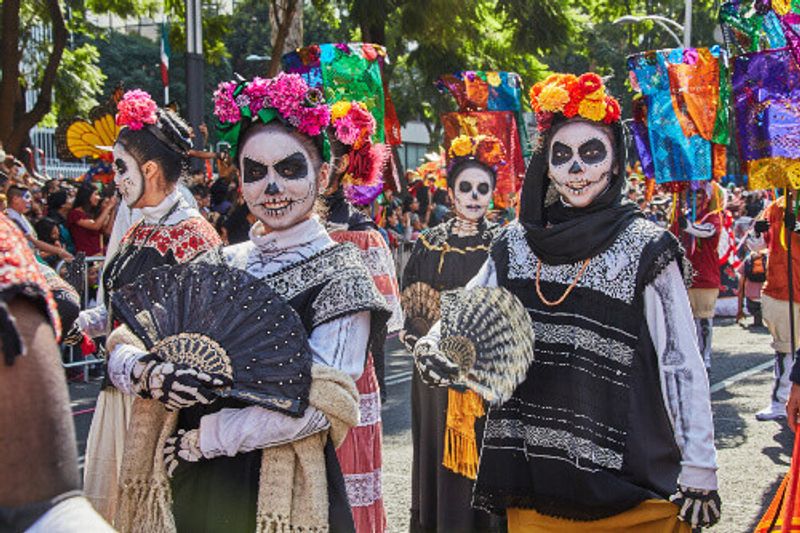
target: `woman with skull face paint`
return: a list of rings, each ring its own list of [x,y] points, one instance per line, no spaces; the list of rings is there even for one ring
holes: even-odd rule
[[[172,111],[160,109],[145,91],[134,90],[125,93],[118,105],[117,124],[123,127],[113,148],[116,184],[122,200],[128,207],[141,209],[144,217],[127,232],[115,254],[107,260],[103,276],[104,302],[98,307],[81,312],[76,323],[77,329],[90,336],[104,336],[115,322],[107,311],[112,293],[153,268],[164,265],[186,263],[201,254],[222,244],[216,232],[195,208],[191,208],[175,186],[185,169],[186,154],[191,147],[188,126]],[[125,348],[123,344],[118,352],[112,352],[108,361],[108,377],[98,399],[87,442],[85,490],[95,508],[110,522],[116,514],[118,479],[127,428],[131,413],[132,397],[121,394],[132,392],[123,383],[130,385],[130,380],[114,379],[122,372]],[[184,380],[177,378],[171,383],[196,389],[201,385],[190,375]],[[151,371],[158,370],[159,361],[147,361]],[[150,394],[144,387],[139,394]]]
[[[350,428],[358,423],[358,395],[355,384],[365,368],[371,321],[388,319],[388,309],[354,246],[334,243],[313,210],[328,181],[329,165],[323,159],[324,131],[331,117],[318,92],[310,89],[300,75],[280,74],[274,78],[222,83],[215,94],[215,113],[222,139],[230,142],[232,159],[239,164],[242,194],[250,210],[258,219],[250,233],[250,240],[208,255],[208,261],[221,261],[265,281],[296,310],[306,329],[313,359],[309,406],[298,417],[231,399],[200,402],[179,411],[175,432],[161,419],[140,428],[153,440],[169,435],[162,445],[131,450],[131,457],[144,465],[123,486],[147,488],[122,491],[117,526],[121,529],[191,532],[354,531],[353,518],[333,445],[339,445]]]
[[[423,336],[438,317],[439,292],[463,287],[478,271],[485,260],[497,227],[487,222],[485,216],[495,187],[496,169],[504,161],[505,151],[497,137],[483,135],[473,137],[462,135],[452,140],[448,153],[448,188],[456,217],[422,234],[416,242],[404,272],[403,281],[403,305],[406,318],[402,338],[411,351],[417,339]],[[430,386],[423,381],[416,370],[412,378],[412,435],[413,445],[411,531],[467,532],[500,530],[502,521],[482,511],[471,509],[470,504],[478,459],[477,450],[482,437],[484,402],[472,392]]]
[[[382,492],[382,435],[381,404],[385,397],[384,374],[384,344],[388,333],[397,332],[402,326],[402,314],[397,276],[391,252],[372,219],[359,211],[353,205],[370,205],[383,189],[382,174],[385,170],[391,153],[387,145],[370,142],[377,128],[375,119],[362,102],[344,100],[331,105],[331,125],[327,132],[334,160],[333,174],[324,196],[326,210],[325,225],[332,239],[338,242],[349,242],[357,246],[376,286],[381,292],[392,309],[392,315],[388,322],[371,323],[370,349],[364,373],[356,382],[360,397],[360,421],[337,450],[356,527],[357,533],[377,533],[385,531],[387,525]],[[352,124],[360,125],[354,132]]]
[[[509,401],[489,411],[481,452],[481,460],[472,503],[477,507],[508,516],[509,531],[683,531],[715,524],[720,514],[708,379],[693,334],[693,319],[681,272],[682,250],[675,237],[644,219],[634,205],[623,199],[624,147],[618,102],[608,95],[598,75],[553,75],[530,90],[541,141],[529,164],[522,194],[519,221],[504,228],[493,244],[488,260],[467,286],[505,287],[521,300],[531,315],[535,337],[535,359]],[[457,368],[438,351],[439,324],[417,343],[415,358],[425,380],[446,384]]]

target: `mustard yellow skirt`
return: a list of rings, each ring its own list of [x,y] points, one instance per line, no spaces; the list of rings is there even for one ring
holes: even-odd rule
[[[605,532],[646,533],[687,533],[691,531],[689,524],[679,520],[677,515],[678,507],[669,501],[652,499],[644,502],[630,510],[615,516],[593,521],[577,521],[564,519],[543,515],[533,510],[512,508],[507,510],[508,526],[509,533],[559,533],[584,532],[601,533]]]

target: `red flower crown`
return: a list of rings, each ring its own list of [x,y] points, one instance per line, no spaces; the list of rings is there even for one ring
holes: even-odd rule
[[[561,113],[567,118],[580,117],[588,120],[610,124],[617,122],[621,119],[621,111],[618,101],[613,97],[607,94],[605,85],[600,77],[594,73],[586,73],[579,76],[568,74],[553,74],[541,82],[536,83],[530,90],[530,103],[536,115],[538,131],[545,131],[551,127],[552,120],[556,113]]]

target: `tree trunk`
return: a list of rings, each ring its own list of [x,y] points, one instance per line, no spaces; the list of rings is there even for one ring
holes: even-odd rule
[[[272,51],[267,74],[270,78],[279,72],[283,54],[301,46],[303,42],[302,11],[302,0],[271,0],[269,17],[270,21]]]
[[[16,122],[13,118],[14,107],[17,103],[20,53],[18,48],[19,28],[19,0],[5,1],[3,11],[3,33],[2,40],[3,50],[12,51],[3,53],[3,78],[0,96],[3,100],[0,104],[0,137],[7,152],[17,153],[25,143],[32,128],[36,126],[51,109],[53,88],[66,44],[68,36],[63,14],[58,0],[46,0],[52,26],[52,49],[42,79],[37,99],[31,110],[23,114]],[[9,64],[10,60],[15,60],[14,67]],[[11,99],[6,99],[7,95],[11,95]],[[9,27],[13,31],[6,31]]]
[[[2,55],[2,81],[0,85],[0,139],[6,148],[14,125],[15,106],[17,99],[17,93],[19,85],[19,66],[21,55],[19,48],[20,0],[4,0],[2,7],[2,33],[0,37],[0,48],[4,51]]]

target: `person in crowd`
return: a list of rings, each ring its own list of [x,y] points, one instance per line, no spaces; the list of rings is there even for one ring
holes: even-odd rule
[[[392,209],[387,209],[385,216],[385,229],[389,236],[391,246],[395,248],[405,242],[405,227],[404,227],[399,213],[399,209],[396,208]]]
[[[74,197],[65,189],[58,189],[48,194],[47,199],[47,217],[53,221],[57,226],[59,230],[59,239],[64,248],[73,255],[77,252],[70,232],[67,223],[67,217],[73,206]],[[54,179],[47,183],[54,183]]]
[[[118,106],[116,122],[122,127],[113,148],[116,186],[128,212],[139,210],[142,216],[125,234],[114,254],[104,262],[102,301],[98,306],[81,312],[71,338],[80,340],[82,334],[97,337],[109,334],[109,325],[115,322],[109,301],[115,291],[131,283],[144,273],[159,266],[187,263],[203,253],[218,247],[222,244],[214,229],[187,200],[177,185],[183,174],[191,145],[187,124],[173,112],[159,108],[146,91],[133,90],[125,93]],[[119,391],[109,377],[103,384],[88,436],[84,485],[87,496],[101,515],[111,522],[116,515],[121,479],[122,459],[132,407],[132,398]],[[188,372],[172,376],[167,367],[159,367],[169,386],[196,386],[197,382]]]
[[[720,286],[720,275],[718,247],[722,228],[722,220],[721,213],[724,209],[724,197],[719,186],[708,181],[694,192],[697,209],[695,221],[690,221],[686,215],[678,218],[679,234],[692,266],[693,274],[688,292],[695,322],[698,343],[706,367],[709,371],[711,366],[713,327],[715,308]]]
[[[97,256],[104,254],[103,237],[103,230],[112,218],[117,202],[117,197],[107,198],[101,203],[96,187],[92,184],[86,184],[78,189],[74,202],[74,206],[67,217],[67,224],[73,239],[76,251],[81,252],[88,256]]]
[[[488,411],[472,505],[508,517],[508,532],[637,531],[689,532],[694,527],[709,527],[718,521],[721,513],[708,379],[694,335],[692,315],[681,271],[682,248],[674,236],[644,219],[635,205],[624,198],[625,141],[618,102],[607,94],[601,77],[590,72],[579,77],[555,74],[531,88],[531,106],[536,113],[540,139],[529,164],[522,190],[519,221],[506,226],[493,243],[487,261],[466,287],[503,287],[519,299],[530,315],[535,338],[534,358],[524,379],[507,402]],[[459,374],[459,367],[439,352],[440,322],[415,344],[414,357],[423,379],[431,385],[448,385]]]
[[[473,137],[462,135],[452,140],[447,156],[447,173],[448,193],[454,207],[455,217],[423,233],[415,243],[402,280],[405,323],[401,338],[411,352],[419,338],[427,333],[439,311],[439,296],[441,292],[462,287],[476,274],[485,260],[497,226],[486,221],[486,215],[496,183],[497,169],[505,157],[503,145],[496,137],[485,135]],[[411,399],[413,456],[412,473],[411,531],[495,531],[501,529],[501,521],[485,512],[471,508],[471,497],[478,464],[477,448],[482,439],[485,408],[483,400],[473,392],[432,386],[423,381],[416,369],[412,377]],[[465,413],[464,423],[453,423],[454,413]],[[409,204],[413,211],[416,201]]]
[[[58,248],[63,249],[60,239],[60,233],[57,224],[48,217],[40,218],[34,225],[34,228],[41,241]],[[49,267],[55,268],[56,264],[63,259],[59,255],[40,250],[39,255]]]
[[[753,317],[752,328],[759,329],[764,327],[761,305],[761,291],[767,277],[768,263],[768,252],[765,241],[761,236],[747,235],[744,247],[748,252],[739,269],[739,279],[737,311],[737,321],[744,321],[744,311],[743,302],[746,302],[747,310]]]
[[[418,213],[420,204],[416,197],[410,195],[405,197],[403,201],[402,220],[402,224],[405,230],[404,238],[408,241],[416,240],[420,232],[424,229],[424,225],[422,219]]]
[[[7,190],[7,203],[6,214],[10,220],[12,220],[22,232],[28,240],[30,246],[39,253],[45,253],[54,255],[68,261],[73,261],[73,256],[67,250],[47,243],[39,238],[33,226],[26,216],[31,207],[32,197],[27,189],[14,185]]]
[[[758,215],[754,227],[756,234],[762,236],[766,242],[768,262],[766,273],[766,279],[761,292],[761,313],[772,337],[772,346],[774,350],[773,383],[769,404],[763,409],[756,413],[756,420],[763,421],[781,419],[787,415],[786,402],[796,386],[791,383],[800,383],[800,372],[793,371],[793,365],[796,357],[791,348],[792,344],[790,318],[794,320],[796,328],[800,321],[800,236],[787,228],[795,227],[791,211],[786,209],[786,196],[781,196]],[[788,267],[789,255],[782,240],[792,238],[793,296],[792,314],[790,316]],[[789,408],[791,428],[796,422],[796,417],[791,416],[792,412]],[[800,339],[797,328],[795,329],[795,347]]]
[[[0,503],[0,531],[40,533],[110,533],[114,531],[93,509],[81,492],[74,424],[57,342],[62,328],[55,300],[28,244],[28,239],[4,214],[0,213],[0,323],[0,418]],[[36,392],[36,401],[30,401],[32,391]]]
[[[433,199],[433,206],[429,216],[428,227],[432,228],[444,222],[446,218],[450,213],[448,192],[443,189],[438,189],[434,192]]]

